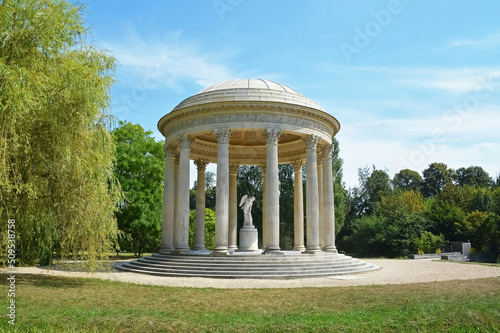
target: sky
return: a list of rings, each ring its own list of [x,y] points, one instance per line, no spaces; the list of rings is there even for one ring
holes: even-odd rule
[[[442,162],[454,169],[471,166],[482,166],[493,178],[500,174],[500,36],[500,1],[437,1],[393,0],[388,1],[208,0],[159,1],[95,0],[88,3],[84,18],[92,31],[87,41],[109,51],[120,63],[115,73],[116,81],[112,89],[112,113],[120,120],[136,123],[151,131],[157,140],[164,139],[157,128],[157,121],[183,100],[216,83],[239,78],[259,78],[275,81],[288,86],[318,103],[326,111],[339,120],[342,128],[336,137],[340,144],[340,156],[343,160],[344,181],[349,188],[358,185],[358,169],[367,166],[386,170],[391,178],[402,169],[411,169],[421,173],[432,162]],[[195,167],[191,166],[191,184],[195,179]],[[215,173],[215,164],[206,169]]]

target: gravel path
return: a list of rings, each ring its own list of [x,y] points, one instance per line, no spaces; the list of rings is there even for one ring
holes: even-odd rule
[[[231,279],[191,278],[164,277],[118,271],[99,273],[69,272],[57,270],[48,270],[36,267],[24,267],[16,268],[17,274],[36,274],[77,277],[95,278],[149,285],[156,285],[180,287],[211,288],[228,288],[232,289],[253,288],[290,288],[313,287],[335,287],[369,285],[401,284],[453,280],[465,280],[500,276],[500,267],[437,261],[417,260],[406,260],[370,259],[366,261],[382,267],[380,270],[363,273],[355,275],[317,278],[307,278],[286,280],[258,279]],[[5,268],[0,271],[5,272]]]

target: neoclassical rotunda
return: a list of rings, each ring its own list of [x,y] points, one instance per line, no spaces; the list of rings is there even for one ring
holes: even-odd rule
[[[186,99],[159,121],[158,128],[165,137],[165,150],[166,154],[163,228],[161,252],[188,252],[189,218],[189,162],[193,159],[198,171],[196,203],[196,250],[204,250],[204,200],[205,168],[208,163],[217,164],[216,228],[216,246],[213,252],[222,254],[238,249],[237,238],[237,210],[238,200],[244,193],[236,194],[236,176],[239,165],[257,165],[261,167],[264,176],[262,245],[266,253],[280,251],[279,236],[279,199],[278,164],[289,163],[294,166],[295,179],[302,179],[302,165],[306,165],[306,215],[307,244],[304,244],[304,214],[302,181],[295,182],[294,242],[296,250],[336,252],[332,166],[332,137],[340,130],[339,122],[313,101],[288,87],[271,81],[256,79],[238,79],[213,85]]]
[[[337,253],[335,242],[334,200],[332,170],[332,139],[341,128],[337,119],[323,110],[317,103],[285,85],[263,79],[237,79],[213,85],[184,100],[158,121],[158,128],[165,138],[165,174],[162,225],[162,243],[159,253],[124,265],[117,268],[144,273],[175,276],[258,277],[287,277],[320,276],[370,270],[377,267]],[[238,245],[237,214],[239,199],[247,193],[237,193],[237,171],[241,165],[258,165],[263,171],[263,209],[261,237],[262,247],[246,254],[246,246]],[[294,170],[294,189],[294,251],[282,251],[279,241],[279,187],[278,164],[292,163]],[[212,252],[205,250],[205,169],[208,163],[216,163],[216,207],[215,248]],[[194,161],[197,171],[195,247],[189,248],[189,210],[190,160]],[[304,164],[306,171],[306,202],[303,206],[302,171]]]

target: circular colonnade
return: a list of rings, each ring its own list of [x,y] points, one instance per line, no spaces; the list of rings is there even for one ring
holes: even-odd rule
[[[204,252],[205,182],[205,168],[208,163],[217,163],[217,178],[215,243],[214,255],[224,255],[238,249],[237,238],[237,208],[236,177],[239,165],[259,165],[262,169],[264,177],[262,242],[264,253],[280,253],[279,234],[279,195],[278,164],[289,163],[294,166],[294,178],[302,180],[302,166],[306,164],[306,206],[304,212],[302,181],[294,183],[294,250],[315,253],[321,251],[336,253],[332,164],[332,139],[340,128],[339,122],[312,100],[286,86],[272,81],[257,79],[238,79],[213,85],[184,100],[158,122],[158,128],[165,137],[165,184],[163,202],[162,241],[160,253],[192,254],[198,251]],[[188,245],[189,231],[189,173],[190,160],[194,160],[198,170],[196,201],[196,244],[191,250]],[[306,218],[307,244],[304,244],[304,214]]]
[[[162,225],[162,242],[160,253],[117,265],[119,269],[132,272],[174,277],[247,278],[294,278],[343,275],[379,269],[380,267],[338,253],[335,244],[334,200],[332,170],[332,139],[340,128],[339,122],[316,103],[288,87],[271,81],[256,79],[240,79],[216,84],[183,101],[159,121],[158,128],[165,137],[165,174]],[[263,173],[263,204],[262,249],[247,247],[241,236],[242,231],[249,231],[244,226],[240,231],[240,247],[237,243],[237,172],[240,165],[259,165]],[[291,163],[294,170],[294,191],[294,251],[281,251],[279,240],[279,189],[278,166],[282,163]],[[205,218],[205,168],[208,163],[217,163],[215,247],[214,251],[207,251],[204,244]],[[190,160],[194,160],[197,170],[195,246],[189,249],[189,174]],[[304,211],[303,203],[302,170],[305,163],[306,169],[306,206]],[[304,220],[307,231],[304,235]]]

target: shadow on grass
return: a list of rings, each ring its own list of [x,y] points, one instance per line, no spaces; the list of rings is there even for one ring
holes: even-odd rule
[[[57,289],[79,288],[84,286],[88,284],[84,279],[78,279],[67,277],[52,276],[39,274],[24,273],[22,274],[16,274],[16,286],[29,285],[42,288]],[[9,283],[6,278],[10,274],[0,273],[0,285],[6,285]]]

